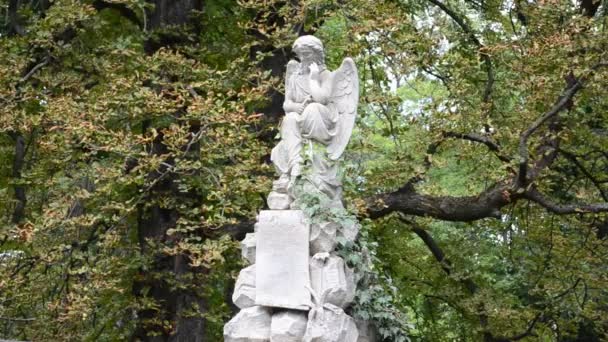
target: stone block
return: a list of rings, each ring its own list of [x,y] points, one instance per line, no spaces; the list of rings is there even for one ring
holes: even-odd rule
[[[355,320],[355,324],[356,324],[359,335],[357,342],[377,342],[379,339],[375,328],[369,321],[359,320]]]
[[[349,242],[353,243],[356,239],[358,235],[360,228],[360,224],[357,222],[353,222],[351,223],[346,223],[341,226],[339,230],[338,228],[337,236],[343,238],[348,242]]]
[[[254,306],[242,310],[224,326],[224,342],[270,342],[271,313],[270,309],[259,306]]]
[[[311,258],[310,264],[311,286],[314,291],[324,297],[324,302],[332,304],[345,309],[354,299],[356,286],[353,272],[345,264],[342,258],[326,253],[319,253]]]
[[[256,244],[256,233],[247,233],[245,238],[240,242],[242,258],[246,260],[251,264],[255,264]]]
[[[310,252],[312,255],[325,252],[328,253],[334,251],[337,243],[336,236],[337,232],[340,227],[337,223],[331,222],[324,222],[322,223],[316,223],[311,225],[310,242]]]
[[[307,324],[307,314],[302,311],[285,310],[273,314],[271,324],[271,342],[301,342],[305,332]]]
[[[235,285],[235,289],[233,293],[232,299],[234,304],[238,307],[242,309],[254,306],[255,305],[256,287],[256,266],[255,264],[241,270],[238,277]]]
[[[306,288],[310,284],[309,269],[309,225],[304,214],[301,210],[266,210],[259,213],[257,229],[256,266],[256,305],[302,310],[307,310],[311,307],[310,294]]]
[[[289,209],[292,201],[289,195],[285,193],[281,193],[273,191],[269,194],[269,195],[267,199],[267,203],[270,209],[277,210],[282,210]]]
[[[331,304],[325,304],[321,307],[317,307],[309,312],[309,320],[303,342],[357,342],[358,336],[358,331],[354,319],[348,315],[340,308]]]

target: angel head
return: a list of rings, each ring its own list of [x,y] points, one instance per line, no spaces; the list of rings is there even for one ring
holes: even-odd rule
[[[326,68],[325,67],[325,56],[322,42],[317,38],[311,35],[307,35],[297,38],[293,45],[292,49],[296,54],[301,62],[307,66],[308,65],[314,62],[322,69]]]

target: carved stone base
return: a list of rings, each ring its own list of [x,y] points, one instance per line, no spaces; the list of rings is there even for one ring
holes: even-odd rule
[[[271,325],[271,342],[301,342],[305,332],[307,324],[307,316],[305,312],[286,310],[273,314]]]
[[[255,295],[256,289],[255,284],[256,266],[252,265],[248,267],[241,270],[237,279],[234,292],[233,293],[232,300],[235,305],[241,309],[251,307],[255,305]]]
[[[366,321],[357,320],[355,321],[359,334],[357,342],[375,342],[379,341],[378,335],[374,326]]]
[[[324,304],[322,308],[313,309],[309,315],[309,321],[304,339],[304,341],[313,342],[357,342],[359,334],[354,319],[348,315],[340,308],[331,304]]]
[[[241,252],[242,258],[246,260],[251,264],[255,264],[256,244],[256,237],[255,233],[247,233],[245,239],[241,241],[240,246],[241,244]]]
[[[270,209],[277,210],[285,210],[290,208],[291,200],[289,195],[284,193],[281,193],[273,191],[269,195],[267,199],[267,202]]]
[[[336,236],[339,225],[335,223],[331,222],[325,222],[319,223],[312,224],[311,228],[310,241],[310,250],[311,254],[321,253],[325,252],[328,253],[333,252],[337,244]]]
[[[321,296],[324,296],[324,303],[329,303],[345,309],[354,299],[355,293],[355,282],[353,272],[345,264],[342,258],[326,253],[319,253],[312,257],[310,263],[310,272],[312,289]]]
[[[259,306],[255,306],[249,308],[243,309],[224,326],[224,342],[269,342],[270,340],[271,314],[270,309]]]

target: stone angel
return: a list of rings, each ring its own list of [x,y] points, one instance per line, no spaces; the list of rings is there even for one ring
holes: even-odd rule
[[[323,45],[318,38],[309,35],[298,38],[293,45],[293,50],[300,61],[291,60],[287,66],[285,85],[285,100],[283,107],[286,114],[282,122],[280,133],[281,139],[278,145],[272,150],[271,159],[281,177],[273,185],[273,190],[267,200],[271,209],[288,209],[294,200],[293,186],[298,177],[305,177],[311,187],[327,195],[336,206],[341,206],[341,184],[337,172],[338,162],[351,136],[357,112],[359,89],[358,73],[354,61],[350,58],[345,58],[339,69],[332,72],[326,69]],[[305,165],[305,160],[311,161]]]

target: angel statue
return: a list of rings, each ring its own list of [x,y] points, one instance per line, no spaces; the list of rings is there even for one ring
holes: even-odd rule
[[[319,39],[310,35],[297,38],[292,47],[299,61],[291,60],[287,66],[285,85],[285,100],[283,107],[286,114],[280,128],[281,139],[277,146],[272,150],[271,159],[280,175],[279,179],[273,183],[273,189],[267,201],[271,209],[289,209],[294,200],[294,186],[297,178],[304,178],[309,186],[309,190],[315,189],[328,196],[337,206],[341,206],[341,183],[338,176],[338,162],[351,136],[357,111],[359,86],[356,66],[351,58],[345,58],[338,70],[332,71],[326,70],[323,45]]]

